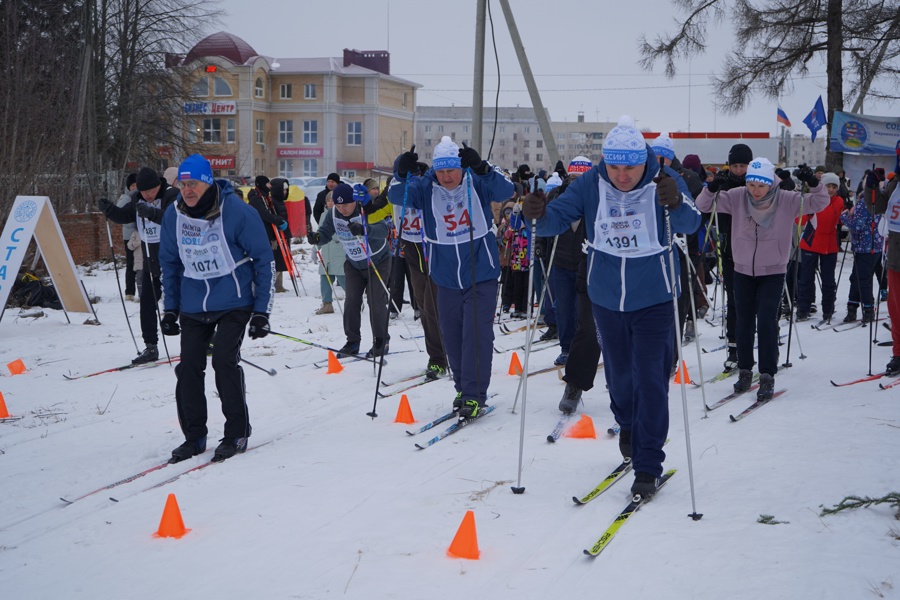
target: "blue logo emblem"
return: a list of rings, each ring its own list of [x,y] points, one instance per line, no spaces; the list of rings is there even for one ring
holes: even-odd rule
[[[640,219],[635,219],[632,223],[632,224],[635,229],[640,229],[642,223]]]
[[[17,222],[23,223],[31,220],[37,212],[37,203],[31,200],[28,200],[21,203],[15,210],[14,217]]]
[[[210,233],[207,237],[207,242],[215,242],[219,240],[220,239],[217,233]]]
[[[758,169],[762,167],[762,165],[760,161],[753,161],[749,166],[755,169]]]

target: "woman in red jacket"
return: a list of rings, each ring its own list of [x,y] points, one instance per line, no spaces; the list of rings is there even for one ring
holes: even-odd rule
[[[822,297],[822,319],[827,322],[831,319],[835,309],[836,291],[835,271],[839,249],[838,227],[840,226],[840,216],[844,206],[843,200],[838,194],[840,180],[835,173],[826,173],[821,180],[831,198],[829,205],[811,217],[804,216],[801,224],[804,228],[800,238],[801,262],[799,280],[797,321],[809,320],[811,306],[815,300],[815,275],[818,267],[821,275]]]

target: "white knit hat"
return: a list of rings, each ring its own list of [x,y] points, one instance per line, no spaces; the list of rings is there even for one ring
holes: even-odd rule
[[[823,175],[821,179],[821,184],[824,185],[831,184],[835,185],[839,187],[840,185],[840,179],[838,175],[832,172],[828,172]]]
[[[662,156],[671,160],[675,159],[674,143],[668,132],[661,132],[659,136],[652,141],[651,146],[652,149],[657,156]]]
[[[647,148],[643,135],[634,127],[634,122],[631,116],[624,115],[619,118],[617,126],[610,131],[603,146],[603,161],[608,164],[633,166],[646,163],[648,155]]]
[[[767,185],[773,185],[775,176],[775,169],[773,164],[766,158],[759,157],[754,159],[749,165],[744,181],[749,182],[753,181],[763,183]]]
[[[554,172],[549,178],[546,183],[545,192],[548,193],[553,189],[563,184],[558,174],[559,173]]]
[[[584,173],[590,170],[593,166],[592,161],[584,156],[580,155],[573,158],[569,163],[567,171],[569,174],[576,173]]]
[[[449,136],[443,136],[438,144],[434,147],[432,167],[435,171],[445,169],[461,169],[461,161],[459,155],[459,146],[455,144]]]

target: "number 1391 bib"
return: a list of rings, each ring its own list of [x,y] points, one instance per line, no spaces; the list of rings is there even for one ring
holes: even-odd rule
[[[658,255],[663,249],[657,238],[656,185],[651,183],[638,190],[627,192],[618,191],[600,177],[599,182],[599,195],[600,199],[595,224],[594,238],[589,245],[602,252],[624,258]]]

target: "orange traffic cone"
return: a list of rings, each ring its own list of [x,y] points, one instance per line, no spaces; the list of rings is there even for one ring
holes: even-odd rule
[[[683,359],[681,368],[677,371],[674,379],[674,383],[682,383],[682,371],[684,374],[684,384],[692,384],[691,380],[689,376],[685,361]]]
[[[0,419],[5,419],[11,416],[8,411],[6,406],[2,392],[0,392]]]
[[[394,422],[397,423],[411,424],[416,422],[413,416],[407,395],[402,394],[396,417]]]
[[[160,523],[158,531],[154,535],[154,537],[167,537],[180,538],[191,530],[185,528],[178,504],[175,495],[171,493],[168,496],[164,511]]]
[[[7,364],[8,369],[12,375],[16,375],[24,373],[26,370],[24,363],[21,358],[19,358]]]
[[[334,374],[342,372],[343,367],[333,352],[334,351],[328,350],[328,363],[327,374]]]
[[[514,375],[518,376],[522,374],[523,368],[516,352],[514,351],[512,355],[508,372],[509,375]]]
[[[467,511],[457,532],[450,546],[447,551],[448,555],[452,557],[475,560],[479,559],[480,553],[478,546],[474,515],[472,510]]]
[[[580,420],[567,430],[564,435],[571,438],[587,438],[596,439],[596,433],[592,419],[587,415],[582,414]]]

